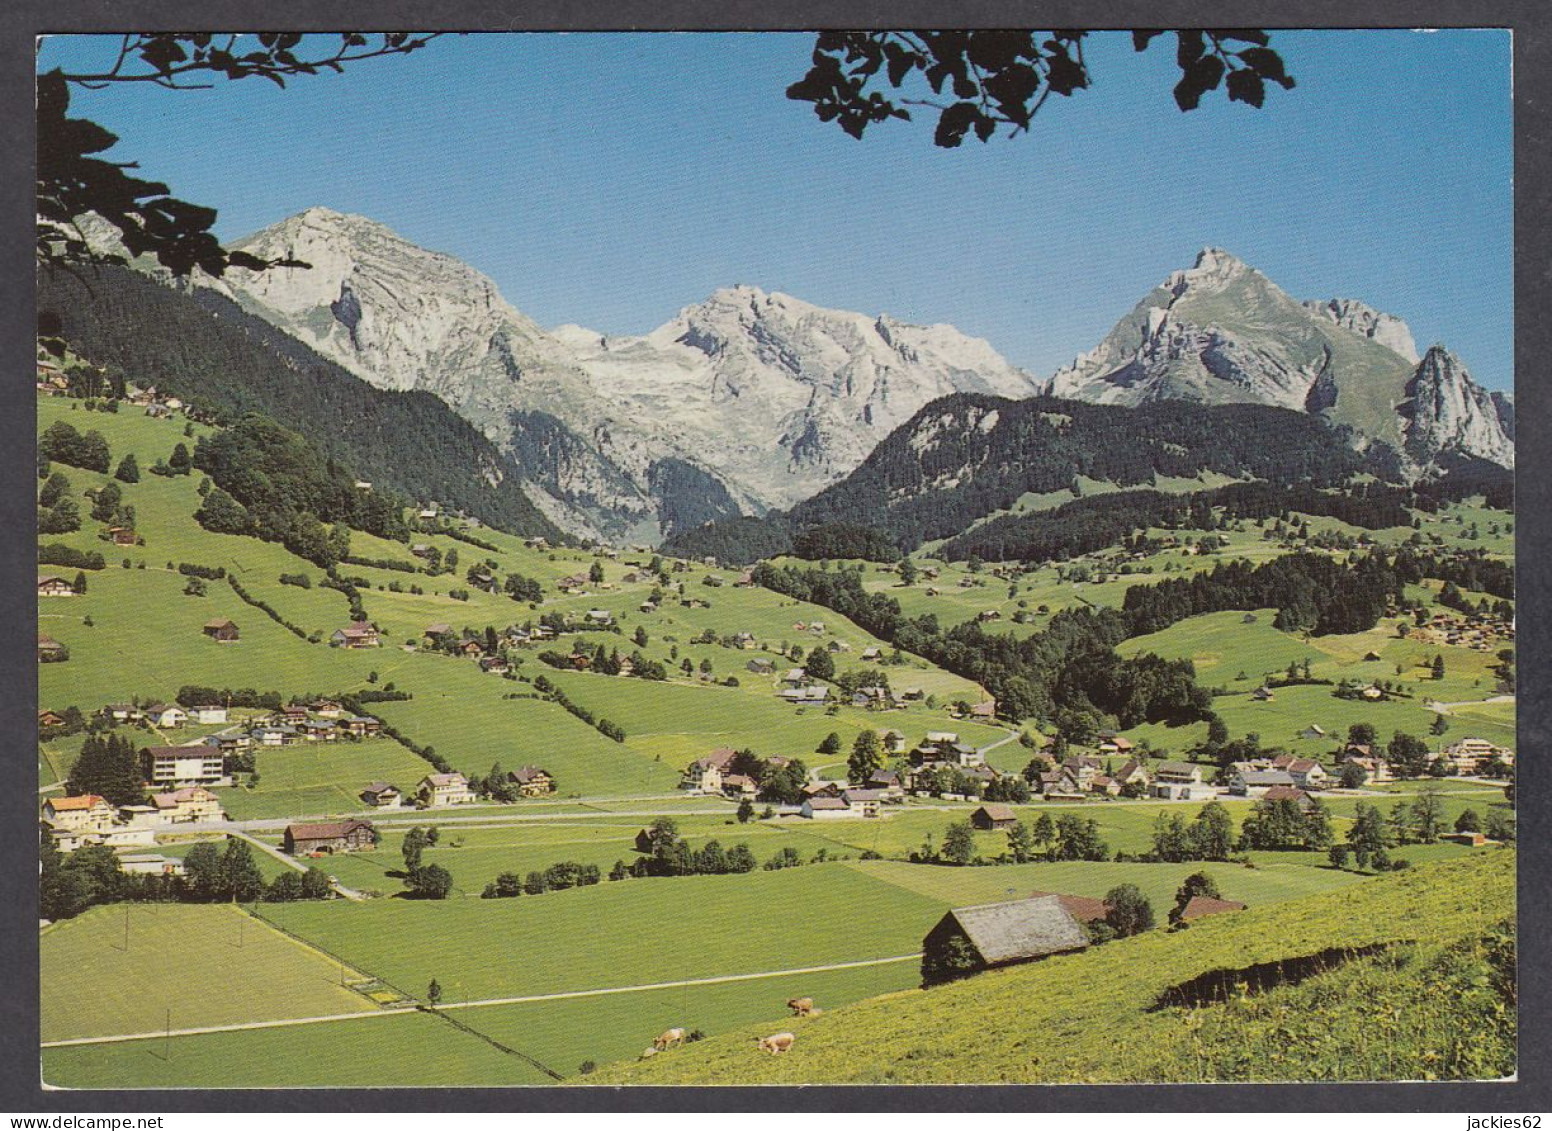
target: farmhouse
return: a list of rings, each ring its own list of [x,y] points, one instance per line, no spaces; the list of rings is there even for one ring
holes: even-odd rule
[[[124,546],[133,546],[137,544],[137,535],[133,529],[121,526],[111,526],[108,531],[109,540],[115,545]]]
[[[1302,810],[1307,811],[1313,807],[1314,803],[1313,799],[1301,789],[1293,786],[1275,785],[1265,791],[1261,798],[1264,803],[1273,804],[1280,801],[1289,801],[1294,803]]]
[[[1432,758],[1442,758],[1459,773],[1469,775],[1478,771],[1483,764],[1496,760],[1512,766],[1515,752],[1482,739],[1467,737],[1452,744]]]
[[[1081,924],[1054,895],[950,910],[924,938],[922,969],[924,982],[941,981],[985,969],[1029,961],[1050,954],[1081,949],[1088,945],[1088,935]]]
[[[37,658],[39,663],[53,662],[68,658],[68,650],[62,643],[47,635],[39,634],[37,638]]]
[[[1190,800],[1194,797],[1204,796],[1206,791],[1202,783],[1202,767],[1188,763],[1164,762],[1158,768],[1152,788],[1152,796],[1166,800]]]
[[[473,802],[477,799],[469,786],[467,778],[459,772],[429,774],[421,780],[417,791],[420,802],[428,807],[445,807]]]
[[[743,774],[732,773],[724,775],[722,779],[722,793],[731,799],[754,801],[757,793],[757,787],[753,778]]]
[[[850,788],[842,792],[841,799],[848,809],[851,815],[869,819],[878,818],[881,814],[881,806],[885,798],[883,791],[864,788]]]
[[[1366,775],[1364,784],[1379,784],[1393,780],[1388,761],[1384,758],[1350,751],[1343,759],[1343,765],[1350,763],[1356,764]]]
[[[338,720],[336,726],[342,732],[353,737],[367,737],[377,735],[381,730],[382,723],[375,717],[351,715]]]
[[[800,810],[802,817],[809,819],[832,819],[852,816],[847,802],[839,797],[819,795],[808,798],[804,801]]]
[[[162,822],[221,821],[225,816],[217,795],[202,787],[194,786],[152,795],[151,802]]]
[[[63,716],[56,712],[48,709],[40,709],[38,713],[38,726],[40,730],[62,725],[65,720]]]
[[[724,776],[736,753],[731,747],[718,747],[706,756],[691,763],[686,769],[680,783],[680,789],[708,794],[718,794],[722,793]]]
[[[777,695],[787,701],[798,704],[823,703],[828,700],[829,691],[827,687],[818,685],[782,689]]]
[[[228,708],[222,705],[210,704],[201,704],[190,707],[190,715],[197,724],[208,725],[224,724],[228,722]]]
[[[113,807],[106,799],[93,793],[74,797],[50,798],[44,802],[42,814],[45,821],[55,830],[78,833],[104,832],[114,823],[115,813]]]
[[[190,785],[213,785],[230,783],[225,773],[224,757],[220,750],[201,743],[187,746],[152,746],[141,749],[142,772],[146,781],[154,788],[174,788]]]
[[[753,674],[760,675],[770,675],[774,673],[774,662],[767,659],[757,659],[746,662],[746,670]]]
[[[1122,787],[1135,784],[1145,788],[1149,783],[1150,779],[1148,772],[1141,762],[1134,759],[1129,761],[1116,773],[1112,777]]]
[[[339,731],[333,722],[320,719],[309,719],[301,724],[297,729],[299,734],[308,742],[326,741],[338,741]]]
[[[1293,759],[1285,767],[1298,787],[1306,790],[1323,788],[1330,778],[1319,762],[1311,759]]]
[[[365,803],[375,808],[399,808],[402,804],[402,792],[392,784],[380,781],[371,783],[361,792],[360,796]]]
[[[345,712],[341,703],[327,699],[319,699],[314,701],[309,705],[312,711],[321,716],[331,718],[338,718]]]
[[[519,795],[526,797],[537,797],[555,793],[555,781],[553,775],[539,767],[526,765],[509,773],[509,779],[518,786]]]
[[[1261,798],[1273,787],[1293,788],[1295,784],[1293,777],[1284,770],[1235,770],[1230,781],[1230,792],[1237,796],[1253,798]]]
[[[330,636],[331,645],[351,649],[380,646],[380,638],[377,630],[370,622],[358,621],[336,631]]]
[[[907,747],[906,736],[897,730],[891,729],[883,734],[881,739],[883,748],[886,753],[893,755],[899,755],[904,753]]]
[[[202,630],[204,634],[219,643],[226,643],[237,642],[240,637],[238,626],[231,619],[220,618],[209,621],[204,625]]]
[[[38,575],[38,597],[72,597],[77,595],[72,584],[64,579],[56,576],[44,575]]]
[[[865,784],[866,788],[878,791],[883,795],[883,799],[889,803],[896,803],[904,800],[905,792],[899,772],[894,770],[881,770],[873,772]]]
[[[145,708],[145,717],[154,726],[171,729],[183,726],[188,720],[188,714],[184,709],[176,705],[155,704]]]
[[[506,674],[509,670],[509,666],[506,660],[499,656],[489,656],[479,659],[479,666],[481,671],[491,674]]]
[[[1005,830],[1013,827],[1017,822],[1017,816],[1013,809],[1007,805],[987,803],[977,808],[971,815],[970,822],[977,830],[988,831]]]
[[[283,847],[286,852],[293,855],[346,852],[372,848],[376,844],[377,835],[371,822],[359,818],[333,822],[288,825],[284,831]]]

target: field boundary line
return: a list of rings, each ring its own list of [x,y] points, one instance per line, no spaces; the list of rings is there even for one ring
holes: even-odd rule
[[[440,1013],[455,1010],[642,992],[828,972],[919,960],[922,954],[917,953],[797,968],[635,985],[486,999],[454,1003],[442,1002],[431,1011]],[[169,1036],[187,1036],[315,1024],[426,1012],[421,1005],[413,1005],[344,1014],[272,1020],[128,1034],[72,1038],[42,1042],[42,1048],[118,1043]],[[401,989],[382,979],[376,980],[402,994]],[[287,934],[292,934],[275,924],[268,924]]]

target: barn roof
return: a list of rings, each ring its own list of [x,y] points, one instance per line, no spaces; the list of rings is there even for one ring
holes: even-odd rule
[[[984,813],[987,818],[994,821],[1005,821],[1016,820],[1016,813],[1012,808],[1004,804],[989,803],[981,805],[977,812]]]
[[[1071,915],[1081,922],[1091,922],[1105,919],[1110,909],[1109,904],[1101,899],[1070,894],[1032,891],[1029,898],[1056,898]]]
[[[334,822],[303,824],[294,824],[287,827],[286,832],[293,841],[329,839],[346,836],[360,828],[372,832],[373,826],[369,821],[352,819]]]
[[[985,962],[995,964],[1085,947],[1088,943],[1087,933],[1056,895],[960,908],[949,912]]]
[[[1210,915],[1226,912],[1243,910],[1247,907],[1243,902],[1224,900],[1197,894],[1188,902],[1182,913],[1182,919],[1190,920]]]

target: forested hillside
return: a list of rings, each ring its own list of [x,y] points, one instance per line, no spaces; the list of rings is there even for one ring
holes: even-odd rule
[[[1012,506],[1023,494],[1070,490],[1083,478],[1129,487],[1149,487],[1160,477],[1193,479],[1207,473],[1260,480],[1279,486],[1331,487],[1368,468],[1365,458],[1350,447],[1344,434],[1305,414],[1257,405],[1204,406],[1164,401],[1135,409],[1038,397],[1020,401],[964,393],[935,401],[887,438],[852,475],[783,514],[774,513],[760,522],[716,523],[674,538],[668,546],[677,552],[743,562],[792,546],[793,532],[832,525],[878,527],[899,550],[912,551],[924,541],[958,535],[975,520]]]
[[[523,493],[521,467],[431,393],[380,391],[212,291],[181,292],[126,268],[100,267],[75,275],[47,268],[38,277],[38,309],[60,314],[64,338],[84,357],[107,368],[109,374],[176,395],[218,423],[232,422],[247,412],[260,412],[303,435],[327,458],[381,487],[392,488],[415,500],[460,509],[516,534],[563,537]]]

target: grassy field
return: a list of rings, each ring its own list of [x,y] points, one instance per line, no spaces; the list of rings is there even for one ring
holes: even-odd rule
[[[785,1057],[761,1055],[750,1042],[770,1026],[748,1026],[643,1063],[620,1063],[598,1074],[597,1083],[708,1084],[735,1078],[750,1084],[838,1083],[1101,1082],[1279,1079],[1351,1079],[1498,1076],[1513,1070],[1514,1023],[1491,984],[1482,935],[1514,913],[1513,854],[1495,852],[1357,883],[1326,894],[1201,921],[1184,933],[1156,931],[1080,953],[979,975],[960,984],[888,995],[791,1026],[799,1039]],[[1356,959],[1301,984],[1274,985],[1264,996],[1242,994],[1223,1004],[1156,1009],[1162,993],[1215,969],[1232,971],[1314,955],[1335,947]],[[1358,958],[1357,947],[1391,947],[1377,959]]]
[[[172,1029],[374,1010],[372,1003],[341,984],[341,964],[228,906],[167,905],[102,906],[43,930],[40,941],[43,1040],[162,1030],[170,1022]],[[124,943],[126,914],[129,923],[127,949]]]
[[[309,743],[281,748],[261,748],[255,752],[255,765],[260,777],[255,788],[238,787],[218,791],[229,816],[236,819],[357,812],[364,807],[359,792],[373,780],[389,780],[408,793],[432,767],[397,742],[385,738]]]

